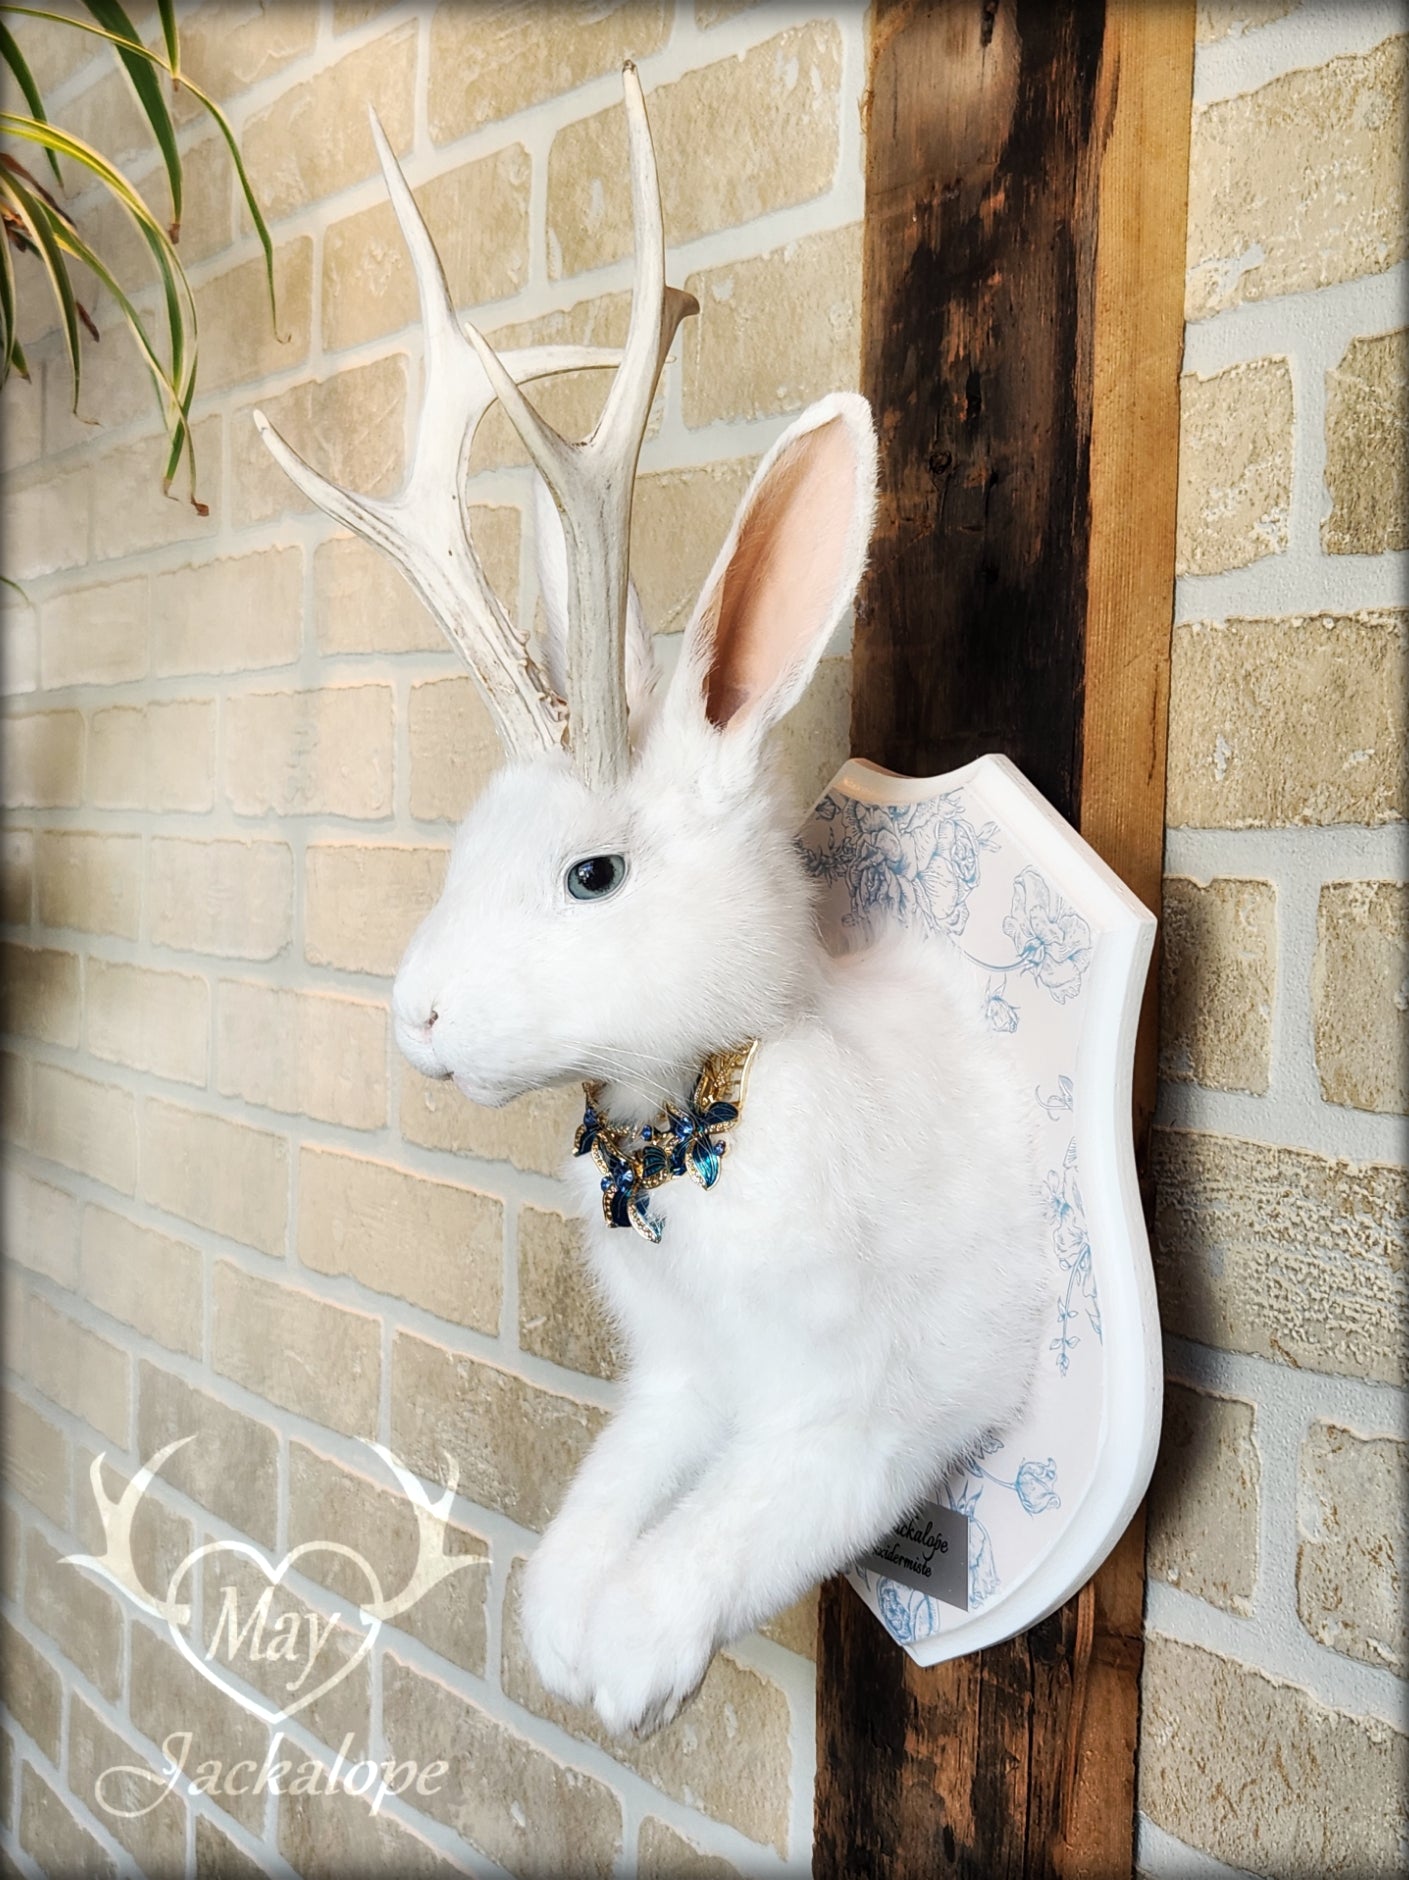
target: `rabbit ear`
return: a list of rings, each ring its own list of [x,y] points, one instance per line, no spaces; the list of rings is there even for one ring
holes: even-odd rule
[[[813,405],[784,433],[759,466],[687,630],[676,685],[714,727],[758,741],[796,704],[855,592],[865,564],[875,507],[876,442],[869,404],[859,394],[834,394]]]
[[[544,669],[558,697],[567,697],[567,568],[566,545],[560,516],[545,482],[535,471],[532,484],[535,566],[545,623],[543,650]],[[640,722],[660,680],[653,636],[646,623],[634,581],[628,585],[626,657],[626,692],[629,718],[634,714],[638,721],[632,734],[639,732]]]

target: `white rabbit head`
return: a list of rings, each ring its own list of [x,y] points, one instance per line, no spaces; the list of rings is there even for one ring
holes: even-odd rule
[[[413,938],[394,983],[393,1008],[398,1045],[423,1074],[450,1077],[473,1100],[496,1105],[529,1088],[579,1077],[612,1078],[650,1093],[675,1095],[706,1052],[774,1028],[806,995],[814,940],[810,896],[771,778],[766,737],[802,694],[852,597],[863,567],[874,512],[875,442],[869,407],[857,394],[837,394],[816,403],[777,442],[758,469],[695,610],[670,684],[660,689],[650,638],[634,605],[626,658],[631,761],[623,779],[605,790],[588,787],[560,752],[509,763],[494,775],[457,835],[441,899]],[[556,682],[563,640],[562,542],[550,504],[537,505],[541,585],[550,628],[549,672]]]

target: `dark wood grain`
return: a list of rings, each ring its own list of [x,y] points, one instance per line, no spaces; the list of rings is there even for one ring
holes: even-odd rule
[[[1151,906],[1159,906],[1193,12],[1183,0],[876,0],[869,91],[862,384],[877,411],[883,464],[878,524],[854,639],[853,751],[900,771],[933,775],[993,749],[1009,755]],[[1144,1565],[1143,1517],[1139,1515],[1087,1591],[1021,1638],[931,1671],[913,1667],[842,1581],[823,1588],[820,1633],[815,1880],[997,1880],[1024,1875],[1100,1880],[1131,1873]],[[1155,1007],[1150,993],[1137,1056],[1135,1124],[1141,1150],[1154,1093]]]

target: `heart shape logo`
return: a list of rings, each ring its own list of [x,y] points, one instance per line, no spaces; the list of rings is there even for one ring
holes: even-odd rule
[[[217,1539],[193,1549],[175,1568],[168,1583],[165,1610],[168,1632],[175,1646],[199,1674],[246,1710],[272,1727],[296,1715],[347,1677],[372,1649],[383,1623],[379,1615],[385,1604],[378,1576],[362,1555],[341,1543],[317,1540],[301,1543],[274,1564],[251,1542]],[[354,1613],[363,1633],[356,1649],[314,1687],[302,1689],[336,1626],[353,1616],[340,1610],[327,1617],[312,1606],[291,1605],[274,1617],[274,1594],[300,1559],[312,1554],[334,1554],[353,1563],[367,1582],[370,1598]],[[200,1657],[177,1620],[192,1610],[178,1598],[181,1588],[203,1560],[225,1554],[251,1563],[267,1584],[251,1599],[243,1576],[219,1588],[220,1604],[216,1615],[205,1614],[206,1648]],[[291,1700],[281,1706],[260,1701],[219,1669],[218,1652],[228,1643],[230,1669],[236,1673],[242,1653],[251,1668],[242,1674],[258,1685],[258,1668],[267,1667],[276,1677],[281,1668],[303,1671],[286,1685]]]

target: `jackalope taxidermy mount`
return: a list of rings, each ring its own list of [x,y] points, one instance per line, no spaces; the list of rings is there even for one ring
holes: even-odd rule
[[[486,1105],[565,1080],[586,1080],[588,1105],[567,1165],[586,1226],[586,1253],[629,1356],[618,1411],[573,1482],[527,1569],[523,1616],[531,1656],[551,1692],[592,1705],[612,1733],[663,1724],[699,1685],[714,1652],[850,1561],[1024,1403],[1043,1309],[1043,1231],[1016,1094],[979,1020],[962,966],[937,945],[891,943],[833,958],[818,943],[811,893],[768,761],[768,735],[803,693],[861,578],[873,516],[876,444],[868,405],[856,394],[824,397],[782,434],[759,466],[698,603],[670,683],[664,686],[626,566],[634,475],[656,385],[679,322],[697,303],[665,282],[662,213],[639,76],[628,64],[624,78],[638,279],[622,352],[542,346],[500,356],[457,318],[437,255],[402,173],[374,123],[385,180],[416,271],[425,339],[425,387],[418,442],[404,493],[389,502],[348,494],[316,474],[256,415],[266,444],[310,499],[393,556],[471,667],[497,722],[507,757],[457,834],[441,899],[412,939],[392,991],[397,1041],[412,1065]],[[462,483],[474,427],[497,398],[540,474],[534,525],[548,632],[541,665],[509,621],[470,547]],[[580,444],[557,435],[518,388],[523,381],[603,364],[617,366],[597,429]]]

